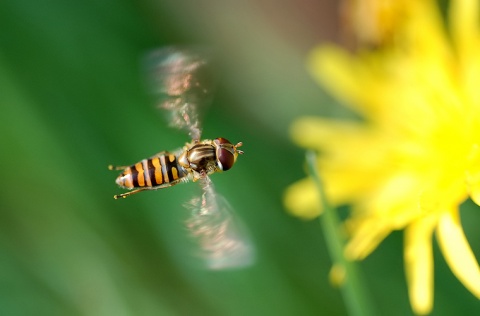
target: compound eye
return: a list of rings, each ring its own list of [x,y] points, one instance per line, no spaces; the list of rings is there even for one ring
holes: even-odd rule
[[[216,152],[217,156],[217,160],[219,167],[222,171],[226,171],[230,169],[232,167],[235,162],[235,157],[233,153],[227,149],[225,148],[219,147]]]
[[[222,137],[218,138],[217,138],[214,140],[215,144],[220,145],[227,144],[231,144],[231,142],[224,138],[220,138]]]

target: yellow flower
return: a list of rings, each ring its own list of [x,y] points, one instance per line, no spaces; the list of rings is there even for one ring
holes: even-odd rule
[[[409,295],[413,310],[419,315],[431,312],[433,301],[433,270],[432,237],[434,232],[443,255],[454,274],[473,295],[480,299],[480,269],[463,231],[459,216],[459,205],[469,198],[480,205],[480,39],[479,2],[472,0],[451,1],[448,13],[448,23],[444,23],[435,1],[410,1],[403,25],[399,23],[395,30],[396,42],[379,50],[365,50],[356,54],[350,54],[338,47],[322,46],[313,51],[309,65],[315,77],[335,96],[362,116],[365,121],[339,120],[308,117],[297,120],[292,127],[293,139],[298,145],[319,150],[318,166],[324,182],[327,195],[333,205],[352,204],[352,214],[345,223],[350,235],[345,251],[346,258],[358,260],[368,256],[392,230],[404,230],[405,245],[404,256]],[[285,205],[295,215],[306,218],[319,216],[319,202],[315,187],[311,180],[305,178],[289,187],[285,196]]]

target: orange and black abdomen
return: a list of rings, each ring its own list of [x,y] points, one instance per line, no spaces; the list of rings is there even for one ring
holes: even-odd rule
[[[185,169],[178,165],[177,159],[174,154],[165,153],[158,156],[143,160],[125,169],[118,177],[116,181],[118,185],[129,189],[138,188],[155,188],[155,187],[172,185],[176,183],[186,175]]]

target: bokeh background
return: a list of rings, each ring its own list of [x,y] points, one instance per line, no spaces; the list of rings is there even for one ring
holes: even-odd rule
[[[304,152],[292,144],[288,136],[289,125],[295,117],[303,115],[337,115],[345,112],[311,80],[304,66],[305,56],[313,46],[327,40],[340,41],[337,1],[243,1],[129,0],[81,1],[47,0],[43,1],[8,0],[0,2],[0,162],[2,168],[0,184],[0,315],[346,315],[340,292],[329,284],[328,275],[331,264],[318,221],[304,222],[287,214],[282,205],[283,190],[291,183],[304,176]],[[225,137],[235,142],[243,140],[245,153],[231,171],[211,177],[218,191],[228,199],[249,229],[257,249],[256,264],[246,269],[223,271],[205,271],[192,255],[192,248],[183,225],[187,215],[180,203],[196,192],[196,184],[190,183],[160,191],[143,193],[124,200],[114,200],[111,196],[122,191],[113,183],[117,173],[106,170],[108,164],[130,164],[162,150],[177,148],[188,140],[185,135],[169,128],[148,97],[140,64],[143,55],[151,49],[177,44],[210,46],[217,52],[219,83],[214,101],[204,115],[204,138]],[[360,266],[378,315],[410,315],[402,258],[402,233],[394,233]],[[478,302],[454,277],[435,248],[435,315],[471,314],[480,310]],[[472,219],[477,208],[467,205],[462,215]],[[473,249],[478,253],[479,242],[469,238]],[[466,224],[467,238],[476,227]]]

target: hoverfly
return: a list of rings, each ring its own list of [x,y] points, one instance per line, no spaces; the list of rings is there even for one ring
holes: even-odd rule
[[[142,191],[166,188],[182,182],[192,181],[200,183],[202,194],[193,198],[184,205],[192,212],[186,224],[190,232],[197,240],[201,248],[208,267],[212,269],[218,269],[250,265],[253,259],[253,248],[246,233],[238,219],[234,215],[233,209],[223,197],[216,192],[209,176],[214,173],[229,170],[243,151],[238,149],[242,145],[241,141],[235,144],[222,137],[211,140],[201,140],[201,131],[199,115],[199,107],[210,99],[211,89],[209,78],[208,59],[199,52],[171,47],[153,52],[148,58],[147,65],[152,90],[158,98],[157,106],[169,114],[169,122],[172,127],[187,131],[191,139],[185,146],[170,152],[164,151],[130,166],[109,166],[109,170],[123,170],[115,181],[119,186],[130,191],[116,195],[115,199],[124,198]]]

